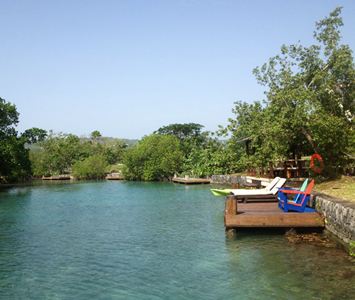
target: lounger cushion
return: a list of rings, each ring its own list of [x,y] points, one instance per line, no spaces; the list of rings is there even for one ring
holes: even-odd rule
[[[285,178],[281,178],[272,190],[271,189],[272,194],[276,195],[278,192],[279,188],[283,187],[284,183],[285,185],[286,180]]]
[[[271,189],[274,188],[275,185],[279,182],[280,178],[281,177],[275,177],[265,188],[266,192],[267,191],[273,190]]]

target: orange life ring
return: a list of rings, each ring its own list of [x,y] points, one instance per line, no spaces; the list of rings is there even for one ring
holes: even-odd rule
[[[323,165],[324,167],[323,161],[320,155],[318,154],[313,154],[311,158],[311,166],[314,171],[315,172],[319,174],[323,171]],[[314,161],[316,159],[318,159],[320,163],[320,168],[315,168]]]

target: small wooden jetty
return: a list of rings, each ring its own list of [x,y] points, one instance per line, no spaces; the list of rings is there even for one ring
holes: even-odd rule
[[[210,179],[192,178],[172,178],[172,181],[175,182],[183,184],[208,184],[212,181]]]
[[[122,174],[118,172],[114,172],[116,173],[111,173],[107,174],[106,179],[107,180],[124,180],[124,178]]]
[[[224,217],[225,228],[228,229],[242,227],[290,227],[294,228],[303,227],[307,227],[311,228],[318,227],[325,227],[323,215],[316,212],[306,212],[302,213],[296,212],[290,212],[286,213],[279,209],[277,202],[270,203],[239,203],[235,200],[231,200],[227,198]]]
[[[69,180],[72,178],[68,175],[52,175],[54,176],[47,177],[43,176],[42,179],[43,180]]]
[[[124,180],[124,177],[122,176],[108,176],[107,175],[106,180]]]

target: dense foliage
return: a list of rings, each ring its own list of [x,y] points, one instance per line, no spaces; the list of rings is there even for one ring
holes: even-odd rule
[[[80,161],[76,163],[72,166],[73,171],[72,174],[75,178],[82,179],[98,179],[103,177],[107,172],[106,173],[106,168],[108,164],[108,162],[105,156],[103,155],[98,154],[94,154],[83,161]]]
[[[325,175],[341,171],[347,165],[347,158],[344,153],[355,153],[355,130],[354,126],[355,104],[355,68],[351,51],[347,45],[340,44],[341,37],[339,29],[343,24],[340,14],[342,8],[337,8],[329,16],[317,23],[314,35],[319,44],[306,47],[296,44],[281,47],[281,53],[272,58],[260,68],[255,68],[253,72],[259,84],[267,86],[265,103],[257,102],[252,103],[236,102],[233,112],[236,116],[226,128],[220,128],[219,135],[229,135],[229,139],[223,142],[214,137],[214,133],[202,132],[204,126],[196,123],[180,124],[171,124],[160,128],[151,135],[142,138],[136,147],[128,148],[123,140],[102,138],[100,131],[93,131],[89,138],[80,138],[72,134],[56,134],[36,128],[29,129],[19,136],[14,128],[17,124],[19,115],[15,106],[0,98],[0,175],[12,180],[28,174],[36,176],[70,173],[79,178],[99,178],[105,175],[106,166],[124,162],[123,174],[127,180],[165,180],[172,177],[174,173],[189,174],[200,177],[216,174],[225,174],[245,171],[246,165],[245,143],[239,143],[240,139],[248,140],[253,151],[248,159],[254,167],[268,167],[269,163],[274,163],[294,157],[297,149],[301,149],[304,156],[319,153],[325,162]],[[25,143],[36,143],[30,152],[25,147]]]
[[[233,144],[229,142],[225,143],[209,137],[203,146],[197,146],[193,148],[186,158],[184,158],[184,163],[183,167],[184,171],[183,174],[189,174],[200,177],[210,176],[214,174],[229,174],[244,170],[243,159],[242,160],[245,150],[242,144],[233,145]]]
[[[160,128],[156,131],[153,133],[160,134],[170,134],[175,136],[182,140],[195,139],[193,140],[201,141],[201,130],[204,126],[199,124],[193,123],[190,123],[186,124],[171,124],[167,126],[164,126]]]
[[[85,138],[81,138],[72,134],[54,134],[51,130],[48,137],[41,142],[36,144],[39,147],[31,150],[30,156],[32,164],[33,175],[39,177],[44,175],[49,176],[55,174],[64,174],[73,172],[76,165],[76,173],[79,178],[90,178],[103,177],[103,173],[98,177],[97,164],[101,164],[100,170],[105,168],[109,164],[116,164],[122,161],[125,148],[128,146],[122,140],[116,139],[110,140],[102,137],[99,131],[95,131],[91,134],[89,139]],[[89,170],[89,166],[94,165],[95,161],[95,167],[90,174]]]
[[[188,174],[199,177],[209,176],[213,174],[224,174],[233,173],[244,169],[240,163],[244,152],[243,145],[236,145],[232,142],[222,142],[212,136],[215,134],[206,131],[201,133],[201,131],[204,126],[196,123],[189,123],[187,124],[171,124],[171,125],[159,128],[156,132],[160,134],[169,134],[178,137],[180,142],[180,148],[184,154],[183,164],[181,169],[183,170],[182,175]]]
[[[124,164],[125,166],[122,171],[125,178],[129,180],[163,180],[169,178],[176,172],[181,172],[183,153],[179,148],[179,142],[178,138],[172,135],[163,135],[151,134],[153,135],[143,137],[138,143],[137,148],[131,148],[126,151],[124,158]]]
[[[172,135],[178,138],[180,143],[180,148],[186,158],[194,148],[199,147],[206,143],[208,132],[200,132],[204,126],[196,123],[189,123],[187,124],[172,124],[160,128],[156,131],[154,133],[162,135]]]
[[[314,36],[320,44],[306,47],[296,44],[281,47],[281,54],[271,58],[268,63],[254,69],[254,73],[258,82],[268,88],[265,94],[267,98],[263,107],[259,101],[252,104],[237,102],[233,111],[236,115],[236,119],[231,119],[229,127],[224,129],[224,134],[228,128],[236,139],[250,137],[252,147],[256,149],[255,154],[251,159],[255,166],[268,165],[267,163],[292,157],[292,153],[297,146],[301,146],[303,154],[319,153],[324,158],[328,174],[340,171],[346,164],[346,158],[342,151],[353,152],[355,148],[355,133],[353,120],[355,112],[355,71],[352,53],[348,45],[341,45],[339,27],[344,24],[339,16],[342,8],[337,8],[330,15],[316,24],[316,29]]]
[[[29,150],[24,147],[26,143],[36,142],[42,139],[46,136],[46,131],[37,128],[33,128],[25,131],[23,134],[19,135],[15,128],[19,121],[19,114],[17,111],[16,106],[0,98],[0,175],[3,181],[12,182],[31,173],[31,164],[29,158]]]

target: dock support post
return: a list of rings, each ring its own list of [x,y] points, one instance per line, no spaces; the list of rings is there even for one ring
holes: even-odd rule
[[[232,194],[226,196],[225,215],[225,226],[226,224],[226,215],[237,215],[237,196],[236,196]],[[225,227],[225,231],[230,235],[234,235],[237,233],[235,228],[229,228]]]
[[[239,183],[232,183],[232,189],[239,189]]]
[[[227,195],[226,198],[226,203],[225,214],[228,215],[237,215],[237,196],[233,195]]]

